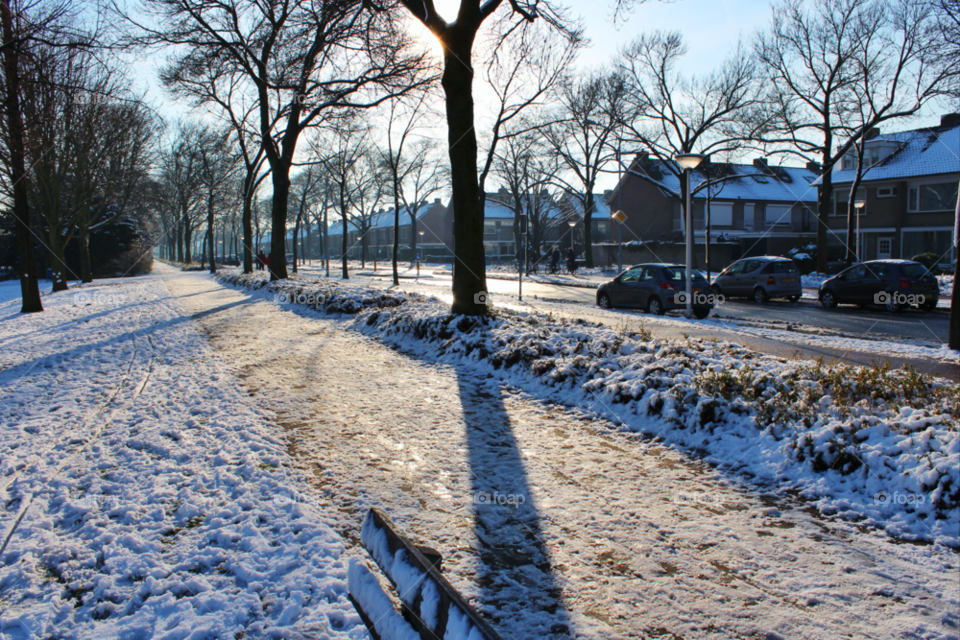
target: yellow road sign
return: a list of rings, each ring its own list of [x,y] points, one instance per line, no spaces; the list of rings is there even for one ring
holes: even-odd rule
[[[619,210],[613,213],[612,213],[611,217],[619,223],[623,224],[627,218],[626,214]]]

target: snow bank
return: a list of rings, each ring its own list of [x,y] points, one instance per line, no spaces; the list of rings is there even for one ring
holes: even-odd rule
[[[19,315],[19,299],[0,304],[0,383],[4,401],[0,408],[0,551],[0,638],[222,638],[259,637],[366,638],[366,631],[346,595],[347,568],[342,541],[307,497],[306,481],[291,466],[285,442],[186,318],[171,306],[169,292],[158,277],[126,278],[44,297],[44,314]]]
[[[276,297],[314,299],[313,307],[324,312],[346,309],[357,317],[349,321],[352,328],[407,350],[445,362],[481,369],[547,398],[601,414],[620,423],[625,430],[645,432],[704,456],[707,460],[769,489],[794,490],[815,503],[822,513],[850,519],[905,539],[960,546],[960,438],[957,433],[960,387],[907,370],[824,365],[783,360],[724,342],[660,340],[591,323],[499,310],[493,318],[451,317],[447,305],[420,295],[381,291],[360,285],[285,281],[268,284],[263,277],[232,274],[219,276],[224,281],[267,290]]]

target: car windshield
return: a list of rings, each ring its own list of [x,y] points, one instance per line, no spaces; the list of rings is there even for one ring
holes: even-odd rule
[[[665,272],[665,276],[668,281],[684,281],[686,278],[686,272],[684,268],[668,268],[664,270]],[[703,274],[696,269],[691,269],[691,276],[693,280],[704,280],[706,279]]]
[[[771,263],[768,267],[768,273],[777,274],[792,274],[797,273],[798,270],[792,261],[777,261]]]
[[[909,264],[901,266],[904,277],[911,278],[920,278],[926,275],[929,271],[926,266],[919,264]]]

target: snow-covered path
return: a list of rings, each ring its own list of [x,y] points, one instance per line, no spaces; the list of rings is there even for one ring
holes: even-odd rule
[[[346,548],[316,505],[293,500],[308,487],[291,467],[282,436],[269,415],[258,408],[196,330],[193,320],[180,314],[159,276],[98,282],[96,286],[45,296],[43,314],[19,314],[19,299],[0,303],[0,632],[0,639],[227,639],[268,637],[361,639],[369,637],[346,595]]]
[[[533,398],[472,373],[401,354],[343,327],[338,320],[218,285],[203,274],[177,272],[161,267],[168,286],[186,312],[193,313],[222,357],[235,367],[250,393],[285,426],[291,450],[322,496],[296,496],[324,507],[345,539],[355,541],[366,506],[381,506],[413,537],[442,551],[446,575],[497,624],[505,638],[723,637],[727,638],[958,637],[958,555],[940,548],[891,543],[853,525],[824,521],[799,504],[750,492],[710,468],[654,442],[617,431],[612,425]]]

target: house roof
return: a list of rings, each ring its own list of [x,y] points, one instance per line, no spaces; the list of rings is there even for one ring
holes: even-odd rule
[[[895,142],[900,148],[889,156],[864,171],[862,181],[879,181],[960,172],[960,125],[932,127],[883,135],[871,139],[868,144],[880,141]],[[852,183],[856,174],[855,169],[844,171],[835,166],[832,175],[834,184]]]
[[[798,202],[813,203],[817,202],[817,190],[814,183],[818,176],[814,171],[801,167],[783,167],[769,166],[765,172],[751,164],[714,163],[710,165],[712,172],[728,177],[726,181],[710,188],[711,199],[719,201],[758,201],[794,203]],[[672,172],[665,161],[650,159],[642,160],[636,159],[628,174],[645,179],[657,186],[669,196],[680,193],[680,178]],[[694,189],[708,178],[703,171],[694,170],[691,175],[691,185]],[[694,199],[706,199],[707,189],[693,195]],[[676,163],[670,162],[670,166],[677,168]]]
[[[392,228],[394,223],[394,209],[391,208],[372,215],[370,229]],[[436,206],[438,203],[429,203],[419,208],[417,215],[417,219],[419,220]],[[341,234],[341,230],[342,222],[337,222],[330,225],[328,234],[332,236]],[[404,226],[409,224],[409,215],[406,208],[401,208],[400,213],[400,225]],[[356,231],[355,227],[351,224],[351,230]]]

